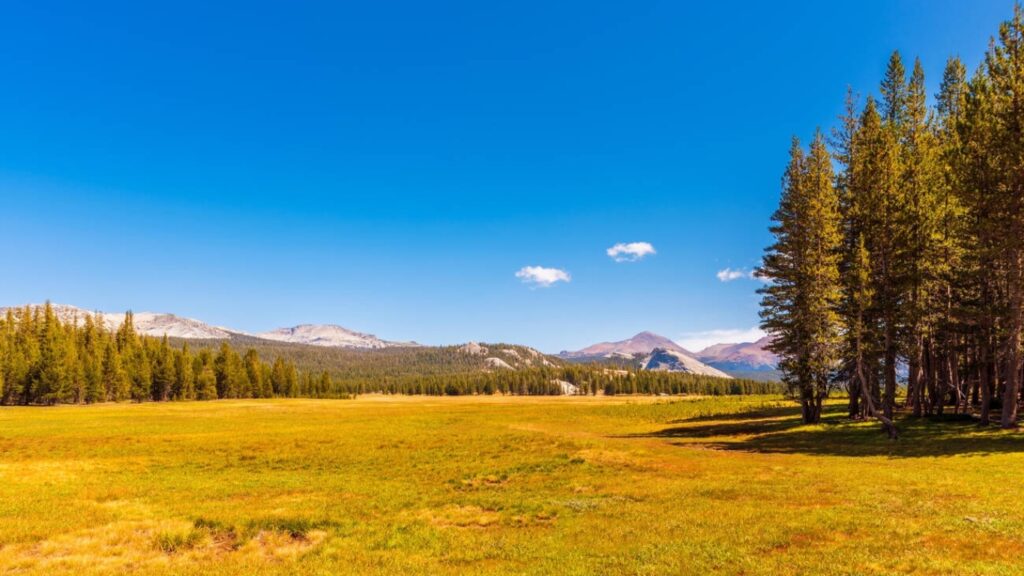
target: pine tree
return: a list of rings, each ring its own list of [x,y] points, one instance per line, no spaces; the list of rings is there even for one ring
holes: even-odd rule
[[[280,357],[274,360],[272,369],[271,378],[272,387],[274,396],[286,396],[288,393],[288,375],[284,360]]]
[[[150,398],[152,387],[152,366],[144,346],[134,345],[127,348],[128,354],[124,361],[126,372],[130,379],[130,399],[140,402]]]
[[[32,386],[32,392],[29,402],[40,402],[48,404],[55,404],[66,400],[70,393],[72,384],[72,376],[68,369],[68,357],[70,350],[65,337],[65,332],[48,301],[44,307],[40,337],[40,349],[39,364]]]
[[[333,386],[329,373],[325,369],[321,374],[318,386],[316,397],[330,397]]]
[[[845,380],[849,395],[848,414],[851,419],[860,417],[861,407],[862,385],[866,384],[864,361],[865,319],[866,309],[860,307],[855,299],[859,287],[856,283],[857,275],[850,276],[858,262],[853,259],[860,255],[859,249],[863,248],[863,237],[862,224],[855,213],[858,208],[853,168],[857,155],[857,135],[860,123],[857,110],[857,99],[852,88],[848,88],[845,100],[844,113],[839,119],[841,124],[832,131],[833,156],[839,168],[836,177],[836,188],[842,219],[843,246],[840,264],[840,273],[843,280],[844,291],[839,310],[846,328],[842,355],[843,361],[837,374],[838,380]],[[850,326],[858,326],[857,331],[851,330]]]
[[[852,168],[854,187],[851,194],[854,205],[851,216],[857,220],[856,228],[863,235],[872,265],[872,283],[875,287],[874,307],[866,317],[866,329],[876,344],[880,358],[870,360],[871,365],[881,364],[884,389],[881,400],[885,417],[892,419],[897,385],[896,377],[905,283],[904,252],[906,246],[905,227],[901,225],[901,213],[904,207],[901,186],[902,172],[898,125],[884,123],[878,113],[873,99],[869,98],[861,117],[861,122],[857,132],[856,154]],[[888,111],[887,115],[901,118],[903,113]],[[889,88],[889,92],[901,94],[896,88]],[[887,103],[885,109],[891,108],[895,104]],[[905,102],[905,96],[897,100]],[[896,70],[902,67],[893,65]]]
[[[881,114],[884,122],[898,129],[902,128],[906,119],[908,92],[906,80],[906,69],[902,62],[902,57],[898,51],[894,51],[891,55],[884,78],[881,85],[882,105]]]
[[[285,364],[285,383],[286,391],[285,395],[289,397],[294,397],[298,396],[298,375],[294,364],[287,362]]]
[[[962,239],[963,253],[961,267],[957,276],[959,295],[958,307],[967,324],[972,326],[977,351],[980,412],[980,424],[989,425],[992,399],[996,392],[997,374],[997,325],[1000,306],[999,301],[997,244],[998,232],[992,225],[996,194],[992,193],[997,179],[996,155],[991,153],[993,107],[992,86],[984,62],[971,78],[964,101],[963,119],[958,123],[959,153],[955,158],[959,193],[964,209],[964,234]]]
[[[254,397],[265,397],[263,393],[262,371],[258,353],[255,349],[249,348],[246,352],[243,358],[243,363],[250,389],[248,395]]]
[[[138,336],[134,329],[133,312],[129,310],[125,313],[125,317],[122,323],[118,329],[115,336],[116,343],[119,351],[123,353],[127,350],[132,350],[138,345]]]
[[[758,274],[770,280],[770,284],[762,289],[762,327],[775,337],[769,347],[780,355],[784,381],[799,395],[804,423],[820,422],[822,404],[829,391],[830,380],[837,363],[838,325],[837,306],[840,298],[839,257],[842,242],[838,197],[835,190],[831,159],[820,130],[812,142],[809,154],[805,157],[795,138],[791,148],[790,161],[784,180],[782,198],[771,229],[776,241],[768,250]]]
[[[84,401],[88,403],[94,403],[103,401],[105,397],[105,392],[102,379],[102,339],[103,333],[102,326],[102,319],[98,315],[94,316],[86,316],[81,349],[79,354],[82,360],[85,383],[85,394]]]
[[[116,345],[113,341],[108,341],[105,347],[103,359],[102,376],[103,387],[105,390],[106,399],[113,401],[122,401],[127,400],[130,396],[130,381],[124,373]]]
[[[166,335],[165,335],[155,356],[153,368],[151,397],[154,401],[165,401],[170,399],[176,379],[174,360]]]
[[[939,151],[927,105],[923,69],[916,59],[906,95],[901,151],[903,174],[901,188],[903,210],[900,214],[898,224],[902,229],[900,237],[907,242],[901,254],[906,293],[899,298],[902,305],[901,320],[905,336],[905,345],[901,346],[909,356],[908,400],[918,412],[921,408],[922,374],[925,381],[935,382],[938,358],[949,358],[952,354],[952,342],[937,340],[938,306],[941,302],[937,281],[945,276],[947,263],[942,260],[942,225],[946,219],[944,212],[947,208],[941,195],[942,179],[938,169]]]
[[[845,309],[845,329],[851,349],[849,353],[853,358],[851,380],[856,383],[855,387],[866,414],[881,421],[890,438],[894,439],[898,437],[898,430],[891,419],[879,412],[871,390],[864,363],[864,343],[865,329],[864,318],[872,305],[873,291],[870,281],[871,266],[869,253],[866,248],[863,236],[857,238],[845,279],[846,297],[844,301]]]
[[[213,368],[210,364],[202,367],[197,379],[197,398],[200,400],[213,400],[218,398],[217,385],[217,377]]]
[[[966,411],[966,394],[960,390],[961,379],[957,374],[959,342],[966,342],[970,339],[960,321],[959,303],[970,297],[965,288],[969,289],[970,283],[963,280],[967,225],[962,177],[958,169],[963,154],[960,133],[966,106],[966,71],[959,58],[952,58],[947,61],[939,92],[936,96],[937,106],[933,128],[936,151],[934,159],[935,182],[934,243],[930,261],[933,268],[929,298],[931,309],[930,322],[943,359],[942,368],[958,394],[958,408],[963,403]],[[915,415],[921,412],[921,401],[913,403]],[[940,400],[935,408],[940,414],[943,410],[944,402]]]
[[[272,381],[273,370],[269,364],[261,362],[261,379],[260,377],[261,385],[261,397],[266,398],[270,398],[274,396],[274,391]]]
[[[16,385],[8,381],[7,386],[13,395],[13,403],[28,404],[35,401],[33,388],[41,357],[39,309],[26,306],[20,311],[18,326],[15,332],[15,344],[9,380],[15,379]]]
[[[1017,3],[1012,19],[1000,25],[998,41],[993,43],[986,55],[985,64],[989,74],[992,119],[986,125],[990,130],[990,153],[994,161],[992,210],[987,216],[988,223],[996,232],[994,237],[996,264],[1003,273],[1006,289],[1005,306],[1001,314],[1002,354],[1005,359],[1006,386],[1004,391],[1001,424],[1004,428],[1016,427],[1021,379],[1021,332],[1024,327],[1024,136],[1024,13]]]
[[[196,396],[195,383],[195,379],[189,346],[186,342],[180,351],[174,356],[175,382],[172,393],[173,398],[179,400],[194,400]]]
[[[9,309],[6,319],[0,319],[0,403],[6,398],[6,375],[9,369],[10,358],[12,354],[11,346],[13,341],[11,327],[8,323],[11,318]]]

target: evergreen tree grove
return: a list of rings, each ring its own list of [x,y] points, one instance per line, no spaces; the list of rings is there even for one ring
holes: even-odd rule
[[[775,237],[760,272],[772,282],[763,289],[762,325],[772,334],[786,381],[800,396],[807,422],[816,420],[806,406],[828,390],[813,379],[828,372],[831,385],[848,389],[850,417],[876,417],[895,438],[894,412],[899,409],[913,416],[973,412],[984,425],[997,410],[1002,427],[1016,427],[1022,401],[1024,304],[1024,11],[1017,4],[971,79],[959,58],[948,59],[933,106],[929,106],[922,64],[916,60],[908,76],[899,52],[891,56],[876,99],[869,96],[859,111],[851,92],[841,124],[833,131],[832,156],[839,171],[830,179],[837,192],[837,223],[831,223],[831,212],[810,207],[832,196],[825,185],[812,184],[818,135],[806,157],[794,146],[785,176],[783,193],[771,230]],[[835,249],[838,266],[824,255]],[[839,297],[833,299],[837,272]],[[817,324],[806,318],[813,311]]]

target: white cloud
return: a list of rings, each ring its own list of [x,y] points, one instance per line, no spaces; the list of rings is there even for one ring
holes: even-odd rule
[[[549,287],[558,282],[570,282],[571,278],[570,274],[564,270],[539,266],[526,266],[517,271],[515,276],[520,279],[525,283],[531,284],[542,287]]]
[[[704,331],[685,333],[675,340],[680,345],[693,352],[697,352],[714,344],[723,343],[730,343],[753,342],[765,336],[765,332],[757,327],[742,329],[716,329]]]
[[[716,276],[720,282],[730,282],[735,280],[744,279],[758,280],[764,282],[768,281],[766,278],[759,276],[755,270],[735,269],[727,267],[717,272]]]
[[[748,273],[742,270],[737,269],[725,268],[717,272],[716,275],[719,281],[724,282],[728,282],[748,277]]]
[[[653,245],[647,242],[632,242],[630,243],[618,243],[606,250],[607,255],[617,262],[627,262],[640,260],[646,256],[656,254],[656,250],[654,249]]]

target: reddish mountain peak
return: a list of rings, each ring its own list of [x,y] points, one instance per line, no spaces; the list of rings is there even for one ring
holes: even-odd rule
[[[639,333],[628,339],[614,342],[604,342],[596,344],[575,352],[566,352],[562,355],[569,357],[608,356],[614,355],[631,356],[638,354],[648,354],[653,350],[657,348],[676,351],[691,356],[693,354],[666,337],[647,331]]]
[[[697,354],[697,358],[706,363],[728,366],[733,369],[739,368],[748,369],[760,369],[776,366],[778,361],[777,356],[766,348],[771,338],[766,336],[754,342],[717,344],[704,349]]]

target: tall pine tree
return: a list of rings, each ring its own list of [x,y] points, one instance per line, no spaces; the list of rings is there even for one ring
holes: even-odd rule
[[[784,177],[782,198],[771,229],[776,241],[768,250],[758,274],[771,282],[762,289],[762,327],[774,337],[769,347],[779,355],[785,381],[799,398],[804,423],[820,422],[822,404],[829,392],[832,375],[838,360],[839,322],[837,307],[840,297],[839,259],[842,242],[838,196],[835,189],[831,158],[820,130],[816,134],[806,158],[795,138],[791,149],[789,166]]]

